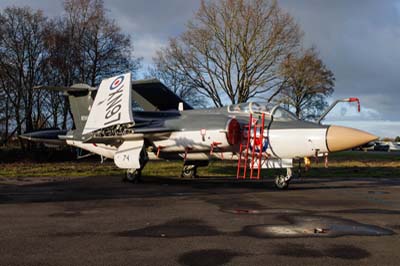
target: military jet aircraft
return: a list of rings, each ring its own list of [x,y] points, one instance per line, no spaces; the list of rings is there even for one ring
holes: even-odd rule
[[[232,105],[220,108],[194,109],[162,85],[156,92],[149,93],[154,82],[132,82],[130,73],[103,80],[97,90],[87,85],[79,84],[68,88],[58,87],[40,87],[36,88],[62,91],[69,97],[75,128],[64,134],[55,135],[53,130],[49,136],[45,130],[41,136],[38,132],[25,134],[20,137],[31,141],[49,139],[53,144],[55,139],[70,145],[113,160],[116,166],[127,171],[126,180],[133,182],[138,182],[142,170],[150,159],[180,159],[184,161],[182,176],[193,177],[198,166],[206,166],[211,158],[238,160],[237,178],[245,178],[250,172],[250,177],[260,177],[260,168],[287,168],[287,173],[276,177],[275,184],[279,189],[287,188],[292,176],[293,159],[304,158],[307,165],[309,157],[326,157],[329,153],[345,150],[360,146],[377,139],[374,135],[355,129],[332,125],[325,125],[299,120],[294,114],[278,105],[274,106],[267,103],[251,102]],[[344,101],[354,101],[353,97]],[[138,104],[141,109],[133,108]]]

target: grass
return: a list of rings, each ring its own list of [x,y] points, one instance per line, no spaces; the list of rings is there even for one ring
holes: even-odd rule
[[[317,164],[313,163],[311,168],[308,172],[303,174],[303,176],[314,177],[400,177],[400,155],[388,153],[376,153],[372,152],[368,153],[358,152],[342,152],[330,156],[329,169],[325,168],[323,162]],[[100,176],[108,176],[123,175],[123,170],[117,168],[110,159],[101,165],[98,161],[73,161],[63,162],[39,163],[28,161],[17,163],[0,163],[0,177],[4,178],[27,177],[77,177]],[[182,168],[182,162],[174,162],[159,161],[155,162],[150,162],[145,168],[143,172],[143,176],[159,176],[178,177]],[[208,167],[201,167],[198,172],[199,176],[218,177],[236,176],[236,162],[230,161],[212,161]],[[274,169],[272,170],[263,170],[263,176],[271,177],[285,170]]]

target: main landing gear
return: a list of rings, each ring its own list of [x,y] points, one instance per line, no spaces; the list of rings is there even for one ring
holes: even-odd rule
[[[197,166],[195,165],[184,165],[182,170],[181,177],[184,178],[188,178],[192,179],[196,177],[197,173]]]
[[[281,190],[287,189],[289,185],[289,183],[292,177],[293,177],[292,168],[287,168],[287,172],[285,177],[285,175],[279,175],[275,177],[275,187]]]
[[[143,148],[141,151],[139,161],[141,168],[137,169],[131,168],[133,169],[127,169],[125,177],[123,178],[123,182],[127,182],[135,184],[139,183],[143,180],[141,178],[142,170],[145,166],[149,159],[148,160],[148,155],[145,149]]]
[[[136,184],[141,182],[141,169],[128,169],[126,173],[126,175],[123,181],[132,183]]]
[[[209,162],[208,160],[187,160],[189,161],[185,161],[183,166],[181,174],[181,178],[193,179],[197,177],[197,168],[199,167],[203,167],[208,166]]]

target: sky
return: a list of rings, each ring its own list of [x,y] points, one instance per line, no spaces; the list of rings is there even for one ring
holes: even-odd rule
[[[320,57],[333,72],[336,79],[335,92],[330,100],[352,97],[360,98],[362,107],[361,114],[356,111],[356,106],[349,104],[339,104],[327,118],[326,123],[334,123],[348,125],[369,131],[382,137],[387,136],[391,138],[400,134],[400,0],[337,0],[333,1],[323,0],[278,0],[279,5],[294,17],[304,33],[304,43],[305,47],[315,46],[319,52]],[[115,19],[125,33],[131,35],[134,45],[134,54],[138,57],[143,57],[143,64],[144,68],[152,63],[152,59],[156,50],[167,44],[169,37],[175,37],[184,31],[187,22],[198,8],[200,4],[200,0],[104,0],[105,6],[109,12],[109,16]],[[0,0],[0,9],[10,5],[21,6],[29,6],[35,9],[42,9],[48,17],[57,16],[62,13],[62,0]]]

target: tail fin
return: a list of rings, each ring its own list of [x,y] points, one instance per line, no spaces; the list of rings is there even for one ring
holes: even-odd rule
[[[95,89],[86,84],[76,84],[70,87],[48,86],[38,86],[33,89],[42,89],[51,91],[55,91],[64,92],[65,95],[68,96],[72,114],[75,126],[77,132],[81,133],[84,128],[89,115],[89,109],[93,102],[93,100],[91,96],[91,92],[95,90]]]
[[[69,98],[72,114],[76,129],[76,133],[84,135],[100,129],[126,123],[133,124],[131,90],[132,84],[131,77],[131,73],[117,76],[103,80],[98,88],[95,99],[93,101],[91,92],[96,90],[85,84],[76,84],[70,87],[44,86],[35,87],[34,89],[41,89],[64,92]]]
[[[82,134],[84,135],[101,129],[123,124],[134,124],[132,112],[131,85],[131,73],[117,76],[103,80],[100,85],[95,98]]]

